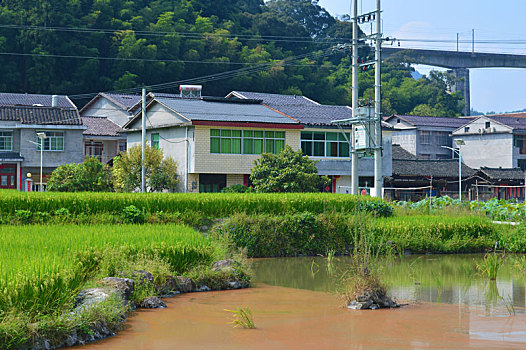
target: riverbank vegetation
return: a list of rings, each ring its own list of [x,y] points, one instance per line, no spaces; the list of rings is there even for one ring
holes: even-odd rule
[[[226,252],[222,245],[187,227],[168,225],[94,225],[87,226],[69,225],[37,225],[15,226],[3,225],[1,229],[0,272],[0,349],[17,349],[45,338],[58,343],[72,332],[90,334],[92,326],[103,323],[108,330],[115,331],[128,306],[110,298],[94,308],[86,308],[87,312],[71,313],[75,306],[75,297],[83,288],[98,286],[102,278],[109,276],[137,279],[137,271],[147,271],[153,275],[152,283],[142,283],[140,276],[131,300],[137,304],[146,297],[168,292],[160,288],[168,276],[206,274],[211,281],[215,278],[211,269],[212,261],[226,258]],[[247,279],[244,269],[240,268],[233,272],[240,278]]]

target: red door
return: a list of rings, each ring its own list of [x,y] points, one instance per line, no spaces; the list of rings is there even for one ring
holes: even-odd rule
[[[1,165],[0,166],[0,189],[16,189],[17,187],[16,176],[16,172],[17,168],[16,164],[3,164]]]

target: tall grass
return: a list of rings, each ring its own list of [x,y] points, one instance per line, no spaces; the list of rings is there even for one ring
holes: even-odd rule
[[[13,215],[16,210],[29,210],[33,212],[43,212],[52,213],[61,208],[67,208],[71,214],[99,214],[103,213],[120,214],[124,208],[133,205],[146,213],[165,212],[177,212],[194,211],[201,212],[213,217],[226,217],[233,213],[244,212],[250,214],[262,213],[282,215],[283,214],[309,211],[313,213],[334,212],[368,212],[380,216],[389,216],[392,212],[391,206],[381,199],[362,196],[355,196],[339,194],[311,193],[287,194],[271,194],[229,193],[215,194],[200,193],[196,194],[152,193],[145,194],[137,193],[55,193],[23,192],[3,190],[0,193],[0,213]]]
[[[75,293],[100,265],[112,263],[101,259],[110,259],[118,253],[130,259],[140,255],[160,258],[168,264],[174,273],[181,273],[197,265],[210,263],[220,252],[213,244],[200,234],[188,228],[180,226],[130,225],[115,226],[107,225],[81,226],[69,225],[44,225],[40,226],[0,226],[0,316],[10,310],[25,311],[31,314],[51,312],[70,302]],[[115,253],[105,256],[102,252],[113,249]]]

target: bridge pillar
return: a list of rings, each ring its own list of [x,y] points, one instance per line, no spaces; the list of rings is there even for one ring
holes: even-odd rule
[[[465,68],[457,68],[450,70],[447,72],[455,77],[455,81],[451,84],[450,89],[451,92],[459,92],[464,97],[465,101],[465,106],[463,110],[463,116],[469,116],[471,108],[470,107],[470,86],[469,73],[469,69]]]

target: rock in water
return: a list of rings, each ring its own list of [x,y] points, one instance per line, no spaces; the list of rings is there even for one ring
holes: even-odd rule
[[[139,306],[141,308],[147,308],[151,309],[158,308],[165,308],[167,307],[165,303],[158,297],[154,296],[155,297],[149,297],[142,300]]]
[[[375,310],[381,308],[397,308],[401,306],[383,293],[373,293],[367,292],[359,296],[354,300],[349,303],[347,307],[350,309],[360,310],[369,309]]]
[[[232,259],[228,259],[224,260],[221,260],[214,262],[212,266],[212,270],[216,272],[221,271],[231,271],[235,272],[236,268],[240,267],[241,265],[240,263]]]

